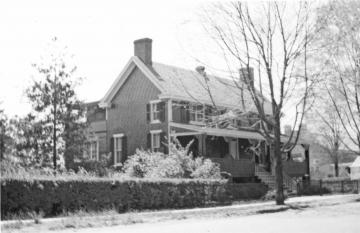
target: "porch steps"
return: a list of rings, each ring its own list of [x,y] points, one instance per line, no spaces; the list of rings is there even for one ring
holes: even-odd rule
[[[257,165],[256,164],[255,170],[255,174],[259,180],[268,186],[270,190],[274,190],[276,185],[275,180],[275,176],[269,172],[268,172],[263,168]],[[283,177],[284,181],[284,189],[287,190],[288,193],[295,193],[296,191],[296,184],[294,180],[290,177],[287,175],[285,173]]]

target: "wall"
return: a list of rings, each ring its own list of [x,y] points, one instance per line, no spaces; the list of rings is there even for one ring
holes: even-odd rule
[[[107,132],[107,147],[111,152],[110,141],[113,135],[119,133],[124,133],[127,138],[127,156],[134,154],[137,148],[142,148],[147,149],[147,136],[151,128],[152,129],[161,129],[167,134],[167,124],[163,123],[157,124],[148,124],[146,117],[146,104],[148,104],[150,100],[157,100],[160,92],[146,76],[137,68],[135,68],[119,91],[117,93],[112,101],[112,107],[108,109]],[[165,123],[167,119],[167,116],[165,116]]]

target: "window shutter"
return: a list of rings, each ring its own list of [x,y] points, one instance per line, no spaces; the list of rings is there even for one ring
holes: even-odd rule
[[[147,136],[147,149],[150,150],[151,150],[151,133],[148,133]]]
[[[146,106],[146,116],[147,122],[151,122],[150,121],[151,117],[150,119],[151,110],[149,102]]]
[[[111,164],[114,164],[114,158],[115,154],[114,153],[114,137],[111,137],[110,142],[110,150],[109,150],[111,154],[110,158],[112,159],[109,161],[112,161]]]
[[[161,102],[158,104],[159,110],[159,118],[161,122],[165,122],[165,102]]]
[[[127,138],[128,137],[124,136],[120,139],[122,139],[122,162],[121,160],[122,164],[127,158]]]
[[[166,154],[168,154],[168,149],[169,145],[168,144],[168,140],[166,136],[166,133],[165,132],[161,132],[160,137],[160,151]]]
[[[189,123],[190,119],[190,112],[188,108],[188,106],[181,106],[181,123]]]

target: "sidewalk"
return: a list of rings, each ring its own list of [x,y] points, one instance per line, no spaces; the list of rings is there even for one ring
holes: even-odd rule
[[[345,195],[311,196],[293,197],[286,200],[286,205],[282,206],[276,205],[274,201],[268,201],[259,203],[239,204],[228,206],[186,209],[170,210],[154,211],[134,212],[106,215],[97,214],[90,216],[75,216],[56,218],[41,219],[39,224],[35,224],[33,220],[25,220],[21,221],[17,220],[1,221],[1,228],[12,228],[12,225],[20,225],[25,227],[30,226],[41,226],[47,228],[55,228],[62,229],[71,227],[72,228],[95,227],[113,225],[124,225],[140,223],[147,223],[194,218],[204,218],[213,217],[218,218],[230,216],[245,216],[262,213],[271,212],[276,212],[286,210],[295,206],[303,207],[307,205],[315,206],[324,205],[331,205],[341,203],[353,202],[360,199],[360,195],[356,194],[347,194]]]

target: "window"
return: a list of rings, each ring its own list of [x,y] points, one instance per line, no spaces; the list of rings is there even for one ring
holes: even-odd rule
[[[190,105],[190,121],[195,122],[203,122],[204,120],[204,106],[202,105]]]
[[[122,134],[118,134],[113,136],[114,140],[114,164],[116,164],[121,163],[122,159],[122,149],[123,151],[122,144],[122,139],[124,135]]]
[[[160,136],[162,131],[161,130],[158,130],[154,131],[150,131],[151,137],[151,150],[154,151],[158,151],[160,147]]]
[[[87,143],[86,144],[86,148],[84,152],[85,152],[85,156],[89,158],[90,159],[94,160],[98,160],[98,141],[94,140],[91,141]]]
[[[150,104],[150,122],[154,123],[155,122],[160,122],[160,101],[158,100],[154,100],[156,101],[151,101]]]

